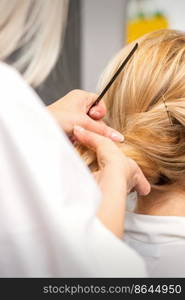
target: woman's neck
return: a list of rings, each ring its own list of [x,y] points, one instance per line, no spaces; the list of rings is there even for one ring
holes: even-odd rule
[[[151,192],[148,196],[143,197],[139,197],[137,203],[135,210],[135,213],[142,214],[154,215],[165,216],[185,216],[185,189],[183,190],[178,187],[173,187],[175,188],[169,188],[169,190],[165,192],[157,191],[156,190]]]

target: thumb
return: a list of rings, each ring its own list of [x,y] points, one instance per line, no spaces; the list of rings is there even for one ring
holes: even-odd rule
[[[107,137],[116,142],[123,142],[124,140],[124,136],[120,133],[114,129],[108,126],[102,121],[97,121],[93,120],[89,117],[87,116],[84,120],[82,126],[86,129],[90,131],[106,137]]]
[[[74,126],[74,135],[80,143],[93,150],[96,151],[100,144],[102,146],[104,142],[110,142],[109,139],[100,135],[87,130],[79,126]]]

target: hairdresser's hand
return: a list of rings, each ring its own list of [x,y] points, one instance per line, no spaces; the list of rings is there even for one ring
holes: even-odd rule
[[[105,106],[102,101],[95,107],[92,108],[90,112],[90,118],[87,114],[91,106],[95,101],[97,99],[97,95],[87,92],[80,90],[73,90],[65,96],[59,100],[52,104],[48,106],[49,111],[51,112],[59,124],[70,138],[73,138],[73,129],[75,125],[81,126],[91,131],[110,138],[114,141],[118,141],[119,142],[123,140],[123,136],[118,132],[111,128],[107,126],[102,122],[100,120],[105,116],[106,112]]]
[[[96,152],[98,162],[99,170],[95,175],[95,177],[101,189],[103,197],[98,213],[100,219],[106,227],[119,237],[123,236],[124,224],[124,214],[127,195],[133,188],[141,195],[147,195],[150,191],[150,186],[136,162],[125,156],[117,146],[111,140],[91,132],[75,126],[74,133],[76,138],[79,142],[92,149]]]

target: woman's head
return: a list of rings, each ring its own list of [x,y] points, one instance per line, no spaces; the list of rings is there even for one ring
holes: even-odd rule
[[[8,57],[14,53],[13,64],[18,70],[22,72],[26,80],[31,84],[35,86],[39,85],[47,76],[56,62],[61,46],[61,42],[62,34],[65,28],[66,17],[67,13],[67,6],[68,0],[13,0],[9,1],[5,0],[0,0],[0,61],[7,61]]]
[[[165,186],[164,184],[169,184],[178,182],[185,177],[185,34],[171,30],[161,30],[144,36],[138,40],[139,46],[133,57],[131,59],[124,70],[118,77],[104,98],[108,111],[105,122],[125,135],[125,142],[120,146],[125,154],[133,159],[137,162],[152,185]],[[108,82],[113,74],[118,68],[133,46],[133,44],[124,47],[109,65],[102,77],[101,88]]]

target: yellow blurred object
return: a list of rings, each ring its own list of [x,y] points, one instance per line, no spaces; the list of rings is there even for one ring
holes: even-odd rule
[[[127,42],[129,43],[135,40],[141,36],[145,34],[156,30],[168,28],[169,26],[168,20],[162,13],[158,12],[153,15],[154,16],[148,17],[150,16],[146,17],[145,16],[141,14],[136,18],[128,21],[127,26]]]

